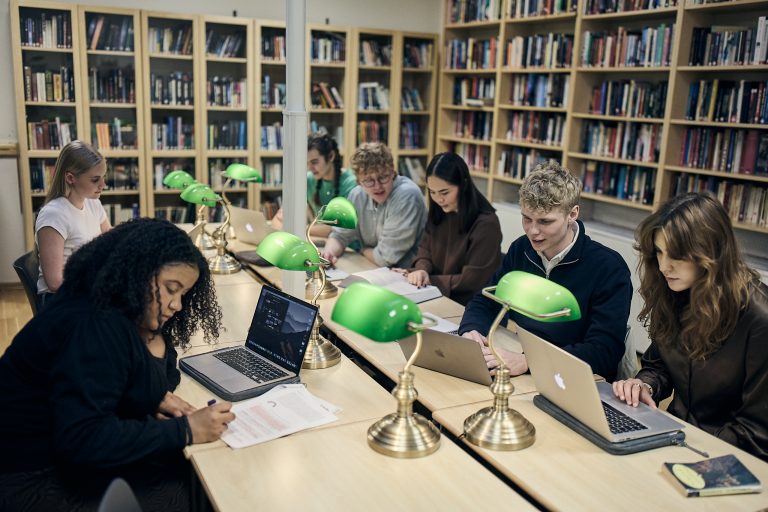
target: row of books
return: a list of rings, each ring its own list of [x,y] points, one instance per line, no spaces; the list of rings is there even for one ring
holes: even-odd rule
[[[501,18],[502,0],[451,0],[448,10],[449,23],[466,23],[478,21],[482,21],[497,20]]]
[[[187,122],[180,116],[166,116],[164,123],[152,123],[150,136],[151,138],[151,149],[158,150],[171,150],[194,149],[194,123]]]
[[[768,81],[723,81],[715,80],[703,80],[691,83],[685,112],[685,118],[691,120],[741,123],[768,124]]]
[[[671,61],[673,36],[675,24],[662,23],[657,27],[645,27],[639,30],[631,29],[619,26],[616,32],[584,31],[581,61],[581,65],[588,67],[664,67],[669,66]]]
[[[421,149],[425,147],[425,142],[420,123],[416,121],[407,121],[401,122],[400,129],[400,134],[399,147],[402,149]]]
[[[151,53],[166,53],[180,55],[192,55],[193,43],[191,22],[182,22],[173,27],[149,27],[148,36],[148,51]]]
[[[261,40],[261,57],[265,60],[280,62],[284,62],[286,57],[286,43],[285,30],[277,30],[264,28]]]
[[[584,126],[581,151],[596,156],[617,158],[652,163],[658,162],[662,131],[661,125],[655,124],[615,122],[605,122],[587,121]]]
[[[496,67],[497,58],[498,38],[494,37],[487,39],[479,39],[475,38],[461,39],[451,39],[446,42],[445,57],[446,55],[445,67],[451,69],[492,69]]]
[[[261,103],[262,107],[273,108],[284,107],[286,100],[286,83],[275,83],[269,74],[264,74],[262,81],[262,88]]]
[[[416,157],[400,157],[398,161],[398,171],[400,175],[410,178],[415,183],[420,186],[426,186],[426,171],[421,158]]]
[[[360,41],[359,56],[359,64],[369,66],[387,66],[391,65],[392,59],[392,46],[390,38],[384,39],[364,39]]]
[[[118,16],[90,15],[89,17],[86,37],[88,48],[92,50],[121,51],[133,51],[134,43],[134,35],[133,18],[130,16]]]
[[[247,125],[246,120],[230,120],[226,121],[209,122],[207,130],[207,149],[218,149],[222,150],[227,149],[243,150],[248,148]]]
[[[583,14],[588,15],[638,11],[645,10],[652,10],[677,6],[677,0],[584,0],[584,4]]]
[[[274,151],[283,149],[283,144],[284,136],[283,127],[280,122],[276,122],[269,126],[261,126],[261,149]]]
[[[45,119],[38,121],[27,122],[29,150],[43,150],[60,149],[73,140],[76,136],[76,127],[74,122],[62,121],[60,117],[56,117],[52,120]]]
[[[49,70],[39,71],[33,71],[30,66],[24,66],[24,80],[25,100],[39,102],[75,102],[75,89],[73,72],[71,67],[67,66],[61,66],[58,71]]]
[[[496,83],[495,78],[473,77],[461,78],[457,77],[453,83],[453,94],[452,105],[474,106],[492,105],[496,94],[495,87]]]
[[[505,134],[506,139],[510,141],[542,144],[552,146],[562,146],[563,132],[565,125],[565,116],[562,114],[557,114],[537,112],[508,112],[508,128]]]
[[[121,223],[140,217],[140,211],[138,203],[133,203],[129,206],[125,206],[119,203],[103,203],[103,206],[112,226],[115,226]]]
[[[311,100],[313,108],[328,109],[339,109],[344,108],[342,97],[337,87],[327,82],[312,82],[311,87]]]
[[[501,151],[497,162],[496,171],[498,175],[510,177],[516,179],[523,179],[540,163],[545,162],[551,159],[560,159],[560,155],[552,152],[543,152],[536,149],[520,148],[509,148]]]
[[[100,69],[96,67],[91,67],[89,71],[89,96],[91,101],[99,102],[118,103],[135,103],[135,73],[132,67],[109,69]]]
[[[272,187],[281,186],[283,181],[282,170],[282,162],[278,161],[271,161],[269,162],[265,162],[262,167],[263,179],[263,186]]]
[[[403,67],[408,68],[428,68],[432,65],[433,53],[433,45],[431,41],[414,41],[404,43]]]
[[[339,147],[343,147],[344,143],[344,131],[343,126],[338,125],[336,126],[327,126],[320,124],[315,120],[310,120],[309,125],[310,129],[310,133],[314,133],[327,134],[333,137],[337,143]]]
[[[185,206],[155,206],[154,213],[155,218],[162,219],[176,224],[183,223],[191,223],[195,221],[196,215],[195,205],[191,203]]]
[[[768,52],[768,16],[759,16],[756,27],[726,26],[714,25],[710,27],[693,27],[691,46],[689,57],[689,65],[693,66],[766,64]]]
[[[628,117],[637,117],[663,119],[664,115],[668,86],[668,82],[665,80],[655,83],[631,80],[612,80],[593,87],[590,113],[595,114]]]
[[[507,16],[515,19],[539,16],[543,16],[576,12],[577,0],[510,0],[507,11]]]
[[[748,224],[764,228],[768,227],[768,187],[739,183],[710,176],[680,174],[673,182],[673,189],[672,194],[676,195],[688,192],[700,192],[709,191],[715,194],[724,206],[733,222]]]
[[[688,127],[682,139],[679,164],[683,166],[714,171],[768,176],[768,131],[733,129]]]
[[[169,73],[168,77],[150,73],[150,100],[152,104],[159,105],[193,105],[194,101],[194,89],[191,74],[179,71]]]
[[[574,41],[573,34],[553,33],[539,34],[528,36],[516,36],[506,42],[506,58],[504,63],[505,67],[518,68],[562,68],[571,66]]]
[[[389,110],[389,89],[384,85],[377,82],[362,82],[358,84],[358,110]]]
[[[39,16],[33,16],[22,11],[21,22],[21,46],[27,46],[45,48],[72,48],[72,39],[71,20],[69,12],[61,12],[54,14],[50,12],[40,11]]]
[[[244,49],[243,45],[244,39],[244,33],[240,32],[226,35],[218,33],[214,30],[208,29],[206,36],[205,53],[210,56],[232,58],[244,56]]]
[[[340,34],[328,33],[323,36],[313,36],[311,41],[310,54],[311,61],[314,63],[344,63],[346,59],[346,42],[344,37]]]
[[[277,196],[275,201],[269,200],[263,201],[260,206],[260,210],[264,215],[267,220],[271,220],[279,209],[281,208],[281,196]]]
[[[237,79],[230,76],[215,76],[206,82],[206,94],[208,106],[221,106],[237,108],[243,108],[247,107],[247,79]]]
[[[421,94],[418,88],[412,87],[403,87],[401,97],[401,109],[405,112],[419,112],[427,110],[421,96]]]
[[[32,193],[44,193],[49,190],[55,171],[55,160],[32,159],[29,164],[30,168],[30,187]]]
[[[135,125],[115,117],[111,122],[93,122],[91,128],[92,138],[97,148],[101,150],[106,149],[110,150],[115,149],[137,149],[137,141]]]
[[[610,196],[620,199],[642,204],[652,204],[655,193],[656,170],[637,166],[622,164],[590,161],[582,162],[581,171],[583,191],[603,195]]]
[[[493,116],[493,112],[477,111],[458,111],[452,127],[452,135],[463,138],[486,141],[490,141],[492,136]]]
[[[138,162],[134,159],[107,159],[106,166],[105,184],[109,190],[138,190],[140,179]]]
[[[357,144],[372,142],[381,142],[388,145],[388,122],[385,120],[380,121],[374,120],[368,120],[366,121],[358,121],[357,126]]]
[[[514,74],[511,78],[511,91],[509,101],[516,106],[546,107],[561,108],[566,104],[570,82],[570,75],[566,74]]]
[[[461,157],[467,164],[470,170],[476,172],[488,172],[490,161],[490,148],[487,146],[457,142],[449,142],[449,146],[448,151],[455,153]]]

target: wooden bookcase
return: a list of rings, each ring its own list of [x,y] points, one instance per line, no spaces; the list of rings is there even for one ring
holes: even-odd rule
[[[768,119],[737,122],[687,119],[687,110],[692,84],[710,82],[768,82],[768,64],[693,65],[689,63],[695,28],[724,26],[719,30],[756,29],[758,17],[768,15],[768,0],[736,0],[698,5],[689,0],[655,2],[655,9],[599,13],[586,1],[554,2],[554,12],[536,11],[537,2],[489,1],[498,10],[478,19],[466,19],[468,2],[447,0],[444,24],[436,151],[455,151],[465,156],[479,188],[495,201],[517,201],[517,191],[525,173],[508,163],[554,157],[585,181],[585,212],[610,211],[638,220],[683,189],[713,188],[726,203],[738,197],[738,184],[768,192],[768,177],[757,169],[750,174],[706,168],[681,158],[690,130],[743,131],[745,149],[747,136],[768,142]],[[569,62],[552,67],[551,63],[535,61],[517,62],[509,43],[521,38],[551,34],[572,36],[573,51]],[[598,53],[596,41],[614,35],[613,45],[619,45],[619,35],[650,33],[651,29],[658,31],[650,43],[658,42],[658,47],[638,61],[627,58],[611,61],[588,58]],[[449,61],[471,37],[474,48],[495,40],[495,60],[473,66]],[[598,100],[618,89],[645,95],[644,108],[633,111]],[[493,82],[494,93],[468,95],[470,100],[462,103],[461,83],[474,81],[487,87]],[[768,226],[739,221],[737,204],[732,218],[737,229],[768,235]],[[629,146],[606,144],[614,134],[627,138]],[[553,125],[552,132],[530,133],[530,125],[546,126]],[[742,208],[755,213],[757,200],[752,205],[745,199]],[[490,126],[491,136],[476,128],[482,122]],[[593,182],[599,171],[608,177],[606,181]],[[730,190],[716,189],[720,182],[731,183]],[[553,39],[543,38],[542,48],[549,48]],[[532,12],[526,16],[521,11],[527,6]]]

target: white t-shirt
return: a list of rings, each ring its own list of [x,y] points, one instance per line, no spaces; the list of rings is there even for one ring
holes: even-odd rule
[[[35,237],[38,244],[37,234],[42,227],[50,227],[56,230],[64,239],[64,264],[72,253],[84,244],[101,234],[101,225],[107,218],[106,213],[99,199],[85,199],[83,210],[76,208],[66,197],[60,197],[51,201],[42,207],[35,222]],[[40,268],[37,286],[39,294],[49,291]]]

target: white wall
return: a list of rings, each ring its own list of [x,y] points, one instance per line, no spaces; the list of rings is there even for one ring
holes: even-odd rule
[[[307,0],[307,22],[312,23],[329,23],[335,25],[440,33],[443,0]],[[149,0],[84,0],[77,4],[134,8],[170,12],[180,12],[231,16],[235,10],[240,17],[285,20],[285,2],[262,0],[227,0],[216,2],[197,0],[167,0],[160,2]],[[15,160],[0,158],[0,283],[16,282],[17,278],[11,267],[12,261],[24,252],[23,226],[18,189],[18,174]],[[11,55],[9,0],[1,0],[0,6],[0,92],[0,141],[16,141],[16,110],[13,86],[13,75]]]

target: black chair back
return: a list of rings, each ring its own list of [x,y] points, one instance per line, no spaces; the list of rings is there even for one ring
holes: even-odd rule
[[[36,315],[40,307],[39,298],[37,291],[37,284],[39,269],[39,261],[37,252],[34,250],[23,255],[14,261],[13,266],[23,286],[32,310],[33,315]]]

